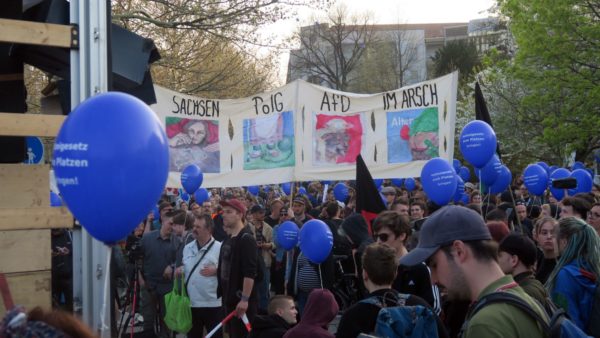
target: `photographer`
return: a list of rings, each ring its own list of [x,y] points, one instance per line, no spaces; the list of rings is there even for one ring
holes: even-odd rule
[[[176,257],[177,243],[172,235],[173,229],[173,221],[174,211],[169,211],[162,218],[162,225],[159,230],[155,230],[148,233],[144,234],[141,240],[142,268],[143,282],[150,295],[149,300],[152,305],[153,315],[159,315],[161,325],[160,328],[159,336],[168,336],[168,330],[163,321],[165,311],[164,296],[172,290],[172,281]],[[154,323],[154,316],[151,318],[143,318],[150,323]]]

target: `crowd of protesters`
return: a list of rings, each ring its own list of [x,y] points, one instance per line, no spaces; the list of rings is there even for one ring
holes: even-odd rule
[[[229,337],[246,337],[248,333],[241,317],[246,314],[252,326],[251,337],[352,337],[374,333],[377,314],[381,308],[399,305],[420,306],[430,310],[438,337],[451,337],[518,336],[543,337],[534,320],[507,304],[493,304],[472,314],[472,304],[493,291],[502,290],[521,298],[540,314],[555,305],[564,309],[574,323],[583,330],[593,330],[591,320],[600,273],[600,188],[595,184],[592,193],[569,196],[558,202],[552,195],[532,197],[519,178],[508,189],[499,195],[482,194],[475,183],[464,184],[470,202],[441,208],[430,202],[418,183],[412,192],[385,180],[379,192],[387,207],[370,225],[355,209],[357,195],[352,181],[344,182],[349,188],[345,201],[337,201],[332,190],[318,181],[305,185],[305,193],[297,187],[287,196],[277,185],[263,186],[255,196],[242,188],[211,189],[208,201],[183,201],[177,192],[165,193],[158,205],[157,218],[152,212],[128,239],[125,251],[139,266],[137,278],[142,291],[140,307],[146,330],[163,337],[172,335],[164,324],[164,296],[172,290],[174,278],[183,277],[192,306],[193,327],[187,336],[198,337],[211,330],[230,312],[237,314],[224,327]],[[298,247],[286,251],[277,244],[277,231],[282,222],[291,221],[300,227],[311,219],[321,219],[334,235],[332,252],[322,264],[311,263]],[[57,287],[62,289],[64,276],[56,276]],[[55,233],[57,242],[66,240]],[[53,257],[63,258],[62,250]],[[370,303],[364,299],[380,299]]]

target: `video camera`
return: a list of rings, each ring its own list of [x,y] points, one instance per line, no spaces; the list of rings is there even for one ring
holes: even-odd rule
[[[127,237],[125,249],[127,253],[128,259],[130,263],[135,263],[141,261],[143,258],[143,254],[141,246],[141,238],[134,235],[131,235]]]

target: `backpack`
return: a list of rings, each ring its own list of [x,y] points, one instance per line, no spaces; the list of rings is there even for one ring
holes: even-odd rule
[[[530,305],[521,298],[508,292],[494,292],[483,297],[474,305],[467,319],[463,325],[460,336],[462,336],[468,324],[470,318],[476,314],[479,310],[488,305],[494,303],[507,303],[520,309],[532,318],[536,320],[541,327],[545,337],[552,338],[568,338],[590,337],[586,334],[570,320],[564,310],[553,306],[551,309],[544,309],[547,313],[544,319],[539,313],[532,309]]]
[[[427,338],[438,337],[437,324],[435,317],[432,310],[422,305],[406,306],[406,300],[412,295],[406,294],[398,294],[396,301],[396,306],[390,307],[385,307],[385,301],[380,301],[378,297],[370,297],[360,301],[360,303],[371,304],[378,306],[380,310],[378,314],[374,333],[377,337],[388,338],[398,337],[417,338]]]

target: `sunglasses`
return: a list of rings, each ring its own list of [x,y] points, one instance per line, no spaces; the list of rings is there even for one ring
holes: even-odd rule
[[[373,236],[375,241],[379,240],[378,239],[382,241],[380,242],[387,242],[389,238],[389,234],[385,233],[380,233],[382,234],[374,234]]]

